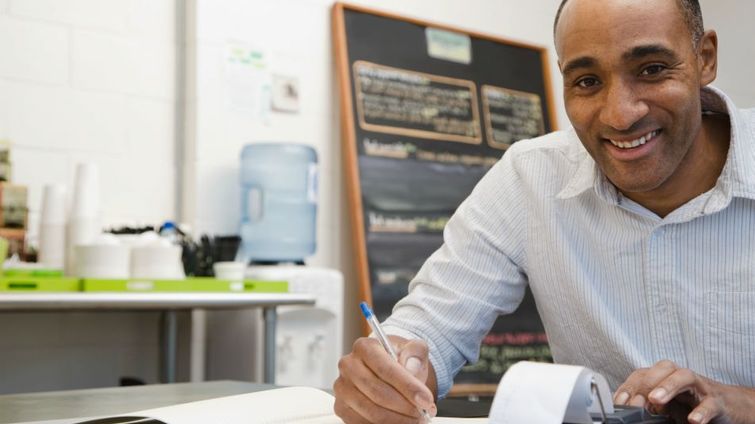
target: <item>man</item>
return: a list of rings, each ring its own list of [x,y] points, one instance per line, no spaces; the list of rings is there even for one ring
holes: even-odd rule
[[[695,0],[569,0],[562,3],[555,25],[555,46],[564,82],[564,101],[574,129],[515,144],[478,185],[447,225],[443,245],[425,264],[412,283],[409,296],[399,302],[384,326],[400,354],[397,365],[374,339],[362,338],[339,364],[341,375],[335,383],[336,413],[348,423],[418,423],[418,408],[434,413],[434,397],[447,393],[453,376],[464,363],[477,360],[480,341],[498,315],[515,311],[528,284],[532,288],[556,362],[587,366],[605,375],[615,391],[614,403],[647,407],[674,417],[680,423],[755,423],[755,326],[755,110],[739,111],[723,93],[707,87],[716,77],[717,37],[714,31],[703,32],[699,6]]]

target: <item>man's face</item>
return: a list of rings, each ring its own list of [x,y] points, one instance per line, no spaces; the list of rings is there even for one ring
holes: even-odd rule
[[[699,135],[701,124],[699,89],[709,83],[681,11],[675,0],[570,0],[564,9],[556,31],[556,47],[564,82],[564,97],[567,113],[582,143],[611,182],[625,193],[651,192],[673,182],[673,175],[689,164],[688,154]]]

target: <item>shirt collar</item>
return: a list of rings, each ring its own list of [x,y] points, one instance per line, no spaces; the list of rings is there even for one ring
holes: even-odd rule
[[[617,190],[607,179],[595,162],[583,146],[578,136],[572,127],[566,134],[567,138],[566,142],[572,144],[574,148],[573,152],[577,152],[572,159],[577,165],[576,170],[565,186],[556,196],[557,199],[569,199],[580,195],[589,189],[594,188],[596,194],[603,199],[612,203],[617,201]]]
[[[702,97],[704,110],[728,114],[730,119],[731,133],[730,144],[725,165],[714,190],[719,190],[726,194],[729,200],[733,197],[741,197],[755,200],[755,154],[755,124],[751,117],[748,121],[746,113],[738,109],[731,99],[715,87],[708,87],[702,91]]]
[[[711,190],[712,200],[706,204],[706,212],[710,213],[725,207],[734,196],[755,199],[755,158],[755,123],[748,122],[741,111],[736,107],[731,99],[715,87],[708,86],[701,90],[702,111],[729,114],[731,126],[731,137],[726,163],[715,187]],[[617,204],[620,200],[620,194],[613,184],[608,180],[582,145],[575,131],[572,129],[567,132],[567,142],[580,144],[577,170],[556,197],[561,200],[575,197],[592,188],[599,197],[610,203]]]

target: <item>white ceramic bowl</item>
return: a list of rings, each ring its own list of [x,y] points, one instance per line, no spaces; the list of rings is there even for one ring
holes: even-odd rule
[[[185,277],[182,260],[182,247],[174,245],[145,245],[131,247],[131,279],[184,279]]]
[[[117,279],[125,279],[129,278],[130,268],[130,250],[128,246],[113,244],[89,244],[75,246],[75,275],[80,278]]]

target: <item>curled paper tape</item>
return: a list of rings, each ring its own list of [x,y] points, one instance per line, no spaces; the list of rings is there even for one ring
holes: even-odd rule
[[[610,390],[603,376],[585,367],[529,362],[524,361],[516,364],[510,368],[503,377],[496,392],[490,414],[490,424],[561,424],[565,422],[577,424],[593,424],[590,413],[609,414],[614,412]]]

